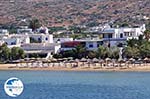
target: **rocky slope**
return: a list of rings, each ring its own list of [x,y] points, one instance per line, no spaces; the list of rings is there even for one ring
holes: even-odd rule
[[[139,24],[145,21],[143,20],[148,18],[146,17],[150,17],[150,0],[0,0],[0,24],[8,24],[12,23],[17,24],[20,20],[25,18],[25,19],[29,20],[33,18],[38,18],[44,24],[48,26],[60,26],[78,24],[87,24],[95,22],[98,23],[103,23],[112,21],[115,22],[128,22],[132,24]]]

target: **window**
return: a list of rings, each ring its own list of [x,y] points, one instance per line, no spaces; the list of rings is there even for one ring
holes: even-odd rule
[[[93,48],[93,45],[91,44],[90,43],[89,48]]]
[[[111,34],[103,34],[103,38],[112,38],[113,35]]]
[[[46,36],[45,40],[47,41],[48,39]]]
[[[134,33],[130,32],[130,36],[133,36],[133,34]]]
[[[97,44],[97,48],[98,47],[101,45]]]
[[[129,36],[129,32],[124,32],[125,37],[126,36]]]
[[[41,41],[41,38],[38,38],[38,41]]]
[[[127,32],[124,32],[124,35],[127,36]]]
[[[112,34],[110,34],[109,33],[108,38],[112,38]]]
[[[60,41],[60,39],[56,40],[59,41]]]
[[[121,38],[123,38],[123,34],[121,32],[120,37]]]
[[[11,42],[11,45],[15,45],[17,43],[15,42]]]

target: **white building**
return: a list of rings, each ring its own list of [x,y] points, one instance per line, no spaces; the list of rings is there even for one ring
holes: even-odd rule
[[[19,34],[24,34],[29,33],[27,34],[32,33],[33,33],[32,29],[28,27],[29,25],[27,21],[26,23],[26,19],[21,20],[18,24],[19,29],[18,27],[17,32]]]
[[[27,52],[25,53],[55,53],[59,52],[60,48],[60,44],[52,43],[31,43],[33,44],[29,43],[31,44],[22,44],[21,47],[23,49]]]
[[[70,37],[66,38],[54,38],[54,42],[57,43],[63,43],[64,42],[73,41],[73,38],[68,38]]]
[[[20,47],[24,49],[27,54],[34,53],[43,53],[49,55],[53,54],[51,53],[56,53],[60,51],[61,50],[70,50],[74,48],[78,45],[80,44],[87,48],[89,50],[97,50],[100,45],[113,46],[117,46],[121,44],[125,44],[128,39],[134,38],[138,38],[139,35],[142,35],[145,30],[145,25],[140,26],[142,27],[134,28],[114,28],[106,27],[101,31],[99,31],[99,34],[100,38],[89,38],[79,39],[73,40],[73,38],[54,38],[53,40],[53,35],[48,33],[40,33],[32,34],[28,33],[24,34],[10,34],[10,35],[5,32],[2,32],[5,34],[0,34],[0,44],[5,43],[11,48],[12,47]],[[36,41],[38,42],[31,42],[31,40]]]
[[[53,43],[53,35],[51,34],[45,34],[42,33],[38,34],[28,34],[30,38],[31,38],[39,42],[40,43]]]
[[[85,47],[88,49],[86,50],[97,50],[100,45],[112,47],[110,46],[118,46],[122,45],[121,46],[125,45],[127,40],[130,39],[134,38],[138,39],[139,36],[142,35],[145,30],[146,30],[145,25],[140,26],[142,27],[134,28],[114,28],[106,27],[101,31],[99,31],[99,34],[101,38],[91,38],[85,39],[87,38],[75,40],[74,41],[70,41],[62,42],[61,45],[61,50],[70,50],[74,48],[78,45],[81,44]]]
[[[10,32],[6,29],[0,29],[0,35],[8,35],[9,33]]]
[[[107,28],[111,28],[110,25],[106,24],[102,26],[102,25],[97,26],[88,28],[86,32],[90,33],[88,32],[92,33],[95,33],[103,30]]]
[[[47,56],[45,58],[47,59],[52,58],[53,54],[55,54],[59,52],[60,52],[61,45],[60,44],[52,43],[31,43],[33,44],[29,43],[31,44],[22,44],[21,47],[25,52],[28,57],[30,54],[44,54]]]
[[[1,37],[0,40],[0,45],[3,45],[1,44],[6,43],[9,48],[16,47],[20,47],[24,50],[26,54],[34,54],[32,53],[41,54],[46,54],[49,59],[50,55],[51,57],[53,53],[55,53],[59,52],[60,48],[61,47],[59,43],[55,44],[57,43],[53,43],[53,35],[49,34],[45,34],[41,33],[39,34],[13,34],[0,36]],[[31,42],[31,38],[37,41],[40,41],[38,42]]]
[[[142,27],[134,28],[106,28],[102,31],[99,32],[100,36],[101,35],[104,42],[110,43],[110,46],[114,46],[119,44],[120,43],[124,43],[129,39],[136,38],[137,40],[139,36],[142,35],[145,30],[146,30],[145,25],[140,26]]]
[[[103,45],[103,41],[100,39],[94,39],[96,40],[92,39],[90,40],[84,39],[82,40],[77,40],[73,41],[63,42],[61,44],[61,49],[62,51],[71,50],[75,48],[76,46],[80,45],[84,46],[87,50],[97,50],[99,46]]]
[[[17,29],[17,34],[25,34],[27,33],[30,34],[28,33],[33,34],[32,29],[28,28],[20,28],[22,29]]]
[[[53,43],[53,35],[47,34],[11,34],[9,35],[2,35],[0,36],[0,40],[7,44],[9,46],[7,47],[14,46],[19,46],[23,44],[28,44],[32,42],[30,40],[31,38],[41,42],[38,43]]]
[[[14,47],[19,47],[22,45],[20,44],[25,44],[30,43],[30,40],[28,35],[22,35],[10,34],[12,35],[4,36],[1,38],[1,42],[2,40],[4,44],[5,42],[9,48]]]

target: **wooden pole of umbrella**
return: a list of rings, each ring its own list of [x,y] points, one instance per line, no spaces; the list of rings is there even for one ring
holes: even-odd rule
[[[99,61],[101,69],[102,67],[102,63],[103,65],[104,60],[100,59]]]

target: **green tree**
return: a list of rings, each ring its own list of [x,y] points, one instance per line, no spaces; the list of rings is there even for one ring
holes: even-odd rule
[[[40,27],[41,25],[40,21],[38,19],[34,19],[30,21],[29,26],[32,30],[33,28],[33,31]]]
[[[111,58],[118,59],[119,57],[119,48],[115,47],[111,47],[109,51],[109,57]]]
[[[11,50],[11,58],[14,60],[20,59],[25,57],[25,55],[24,50],[18,47],[13,47]]]
[[[144,42],[140,47],[140,55],[142,58],[149,57],[150,57],[150,42]]]
[[[88,54],[88,58],[92,59],[97,57],[97,52],[95,51],[89,51]]]
[[[55,54],[54,53],[53,58],[59,59],[57,58],[63,58],[62,54],[58,53],[59,54]]]
[[[132,47],[128,46],[124,49],[123,54],[128,58],[138,58],[140,54],[140,50],[136,47]]]
[[[74,33],[81,33],[82,31],[82,29],[78,27],[71,26],[72,27],[68,27],[70,28],[68,29]]]
[[[30,38],[30,43],[41,43],[41,40],[37,40],[31,37]]]
[[[75,58],[81,58],[86,57],[87,53],[87,52],[86,48],[81,45],[79,45],[74,48],[76,49],[73,49],[74,54],[76,55]]]
[[[109,48],[107,47],[101,46],[99,47],[97,52],[99,57],[103,59],[104,59],[109,56]]]
[[[0,61],[5,61],[9,60],[10,56],[10,52],[11,52],[9,48],[8,48],[6,44],[2,44],[4,45],[0,46]]]
[[[76,34],[74,34],[70,36],[74,39],[74,40],[82,37],[80,36],[82,35]]]
[[[126,21],[125,23],[123,23],[119,26],[124,27],[129,27],[129,25]]]
[[[61,56],[65,58],[68,57],[75,57],[76,56],[74,52],[72,51],[74,50],[67,50],[69,51],[65,51],[61,52],[59,56]]]
[[[138,45],[139,41],[136,39],[129,39],[127,42],[127,46],[134,47]]]

